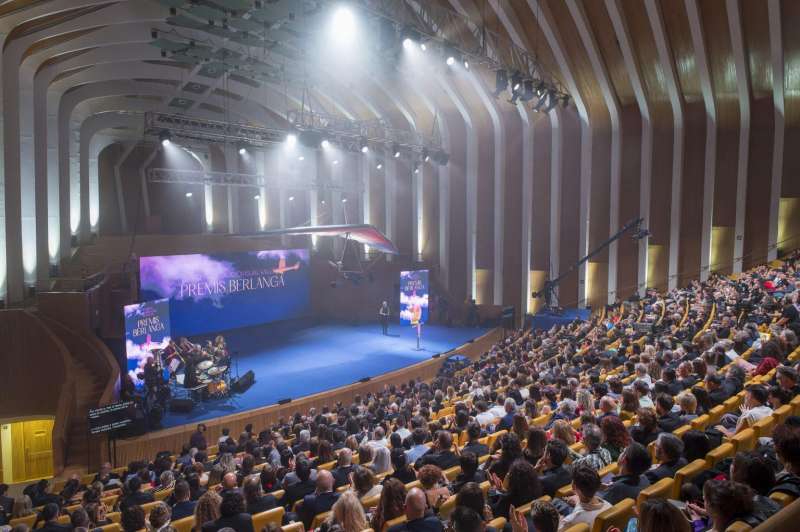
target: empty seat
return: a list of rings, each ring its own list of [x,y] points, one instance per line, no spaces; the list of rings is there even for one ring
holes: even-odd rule
[[[739,432],[730,438],[731,443],[734,445],[735,452],[740,452],[753,450],[755,448],[757,439],[754,431],[752,428],[748,428]]]
[[[259,531],[263,529],[268,524],[273,524],[276,526],[281,526],[285,511],[283,507],[278,507],[273,509],[255,514],[252,517],[253,526],[254,530]]]
[[[775,417],[771,416],[766,417],[753,424],[751,428],[755,431],[756,439],[763,437],[770,437],[775,426]]]

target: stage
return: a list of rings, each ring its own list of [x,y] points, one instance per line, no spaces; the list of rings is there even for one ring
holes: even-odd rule
[[[304,327],[275,324],[240,329],[224,334],[229,349],[234,355],[234,369],[238,364],[238,374],[243,375],[251,369],[255,375],[255,384],[243,393],[225,399],[205,401],[197,404],[190,413],[166,412],[162,422],[164,428],[211,419],[273,404],[288,397],[294,399],[353,383],[365,377],[373,377],[429,359],[432,355],[456,348],[484,334],[488,329],[448,327],[427,324],[423,329],[421,345],[423,350],[416,351],[416,331],[412,327],[391,324],[388,336],[381,335],[380,324],[358,325],[328,323]]]

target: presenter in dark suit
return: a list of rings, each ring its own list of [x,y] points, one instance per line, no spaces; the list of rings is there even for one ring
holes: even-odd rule
[[[382,335],[388,335],[388,330],[390,311],[387,301],[383,301],[378,314],[382,329]]]

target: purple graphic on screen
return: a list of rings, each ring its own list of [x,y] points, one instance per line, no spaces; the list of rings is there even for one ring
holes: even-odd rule
[[[305,249],[291,249],[211,254],[201,254],[140,257],[140,292],[143,299],[168,298],[170,303],[175,335],[196,334],[200,332],[217,331],[272,321],[305,316],[310,313],[309,251]]]

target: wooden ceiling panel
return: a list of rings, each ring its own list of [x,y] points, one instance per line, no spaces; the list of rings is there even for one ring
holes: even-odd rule
[[[604,3],[596,1],[584,2],[584,7],[589,24],[599,48],[615,91],[622,106],[635,104],[635,95],[625,65],[624,59],[610,19]]]
[[[552,17],[551,23],[555,25],[560,35],[564,51],[568,59],[575,82],[594,121],[596,117],[600,119],[607,116],[607,108],[601,90],[600,85],[595,77],[591,62],[578,35],[578,31],[566,3],[561,0],[551,0],[546,2],[549,6]]]
[[[630,32],[633,45],[633,51],[636,56],[642,75],[642,79],[650,101],[659,102],[668,102],[665,77],[660,65],[658,53],[646,10],[642,0],[622,0],[623,9],[622,14],[625,18]]]
[[[771,97],[772,91],[772,75],[769,36],[768,5],[766,1],[741,1],[741,16],[744,32],[745,46],[748,56],[751,84],[754,98],[760,98]]]
[[[720,127],[735,128],[739,127],[739,107],[737,87],[737,76],[733,54],[725,0],[708,0],[699,3],[699,9],[702,22],[712,86],[717,108],[718,123]]]
[[[794,1],[782,2],[782,31],[785,67],[784,77],[785,89],[785,109],[786,125],[797,125],[800,121],[800,32],[795,30],[800,22],[800,2]]]
[[[694,50],[689,23],[684,3],[677,1],[669,1],[662,5],[661,11],[667,33],[667,37],[670,45],[680,88],[686,102],[702,101],[702,97]]]

